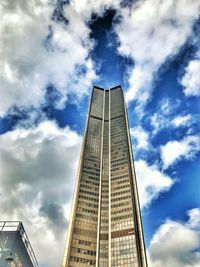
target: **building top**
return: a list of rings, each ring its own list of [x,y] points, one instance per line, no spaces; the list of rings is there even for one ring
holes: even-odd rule
[[[98,86],[94,86],[93,89],[97,89],[105,91],[104,90],[104,88]]]
[[[120,88],[121,90],[121,85],[118,85],[109,89],[105,89],[101,87],[97,86],[94,86],[93,89],[98,89],[103,91],[105,91],[103,90],[108,91]]]
[[[0,232],[19,232],[20,235],[24,245],[28,253],[32,263],[34,267],[39,267],[37,260],[35,256],[34,252],[27,235],[24,229],[22,222],[18,221],[0,221]]]

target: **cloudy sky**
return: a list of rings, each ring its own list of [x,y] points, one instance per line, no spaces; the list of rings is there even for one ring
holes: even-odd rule
[[[53,267],[61,264],[67,230],[71,201],[88,105],[93,85],[109,88],[121,84],[127,101],[136,171],[137,175],[147,253],[150,267],[200,267],[200,163],[200,26],[200,0],[139,0],[135,1],[105,0],[30,0],[2,0],[0,4],[0,14],[1,18],[0,31],[1,74],[0,89],[0,220],[19,220],[23,222],[41,267]]]

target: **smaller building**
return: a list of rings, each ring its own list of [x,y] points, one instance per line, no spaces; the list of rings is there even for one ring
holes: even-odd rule
[[[39,267],[38,263],[35,256],[34,252],[30,243],[27,235],[24,229],[22,222],[18,221],[0,221],[0,267]]]

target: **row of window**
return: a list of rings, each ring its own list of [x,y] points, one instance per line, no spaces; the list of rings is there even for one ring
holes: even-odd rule
[[[82,218],[89,221],[93,221],[96,222],[98,220],[97,217],[96,217],[89,215],[84,214],[76,213],[76,217],[78,218]]]
[[[79,206],[79,204],[82,205],[87,206],[95,208],[98,208],[98,205],[93,203],[81,201],[79,199],[78,204]]]
[[[112,160],[111,163],[122,162],[120,161],[124,162],[125,162],[126,157],[125,159],[126,155],[119,155],[121,156],[117,159]]]
[[[113,221],[111,222],[112,226],[112,228],[110,228],[114,231],[122,230],[132,228],[134,228],[133,216],[129,217],[131,218],[124,219],[123,221]]]
[[[91,167],[83,165],[83,170],[86,170],[84,169],[88,170],[92,170],[97,172],[98,174],[100,171],[100,169],[98,168]]]
[[[99,196],[99,194],[94,192],[89,191],[81,189],[78,191],[81,193],[83,193],[88,195]]]
[[[125,214],[127,215],[115,216],[117,217],[112,217],[111,220],[114,221],[122,220],[127,218],[131,218],[131,215],[133,214]]]
[[[117,184],[121,184],[126,183],[130,180],[128,179],[127,178],[129,178],[129,176],[128,174],[126,178],[126,179],[122,179],[122,180],[116,182]],[[114,183],[113,182],[113,184],[114,184]]]
[[[128,178],[130,176],[127,174],[125,175],[115,176],[111,178],[113,182],[113,180],[119,180],[120,179],[121,180],[123,178]]]
[[[82,189],[85,188],[90,190],[99,191],[99,188],[95,185],[85,185],[84,182],[83,184],[81,180],[81,185],[80,185]]]
[[[116,164],[112,164],[111,166],[113,171],[113,167],[118,167],[123,166],[127,164],[127,159],[126,159],[124,160],[123,160],[120,162]]]
[[[120,141],[120,144],[119,142],[117,143],[113,140],[111,140],[111,154],[114,154],[112,153],[116,151],[116,150],[120,151],[122,149],[126,149],[127,147],[127,145],[125,141],[124,140]]]
[[[89,161],[89,160],[84,158],[84,165],[86,166],[90,166],[96,168],[100,168],[100,161],[98,157],[97,159],[93,161]]]
[[[118,207],[130,205],[130,201],[125,201],[127,202],[122,202],[116,203],[111,205],[111,208],[117,208]]]
[[[82,220],[78,218],[75,219],[74,227],[82,229],[87,229],[92,231],[96,231],[97,225],[97,223],[95,222],[89,221],[89,222],[85,220]]]
[[[71,252],[79,253],[91,256],[96,256],[96,251],[92,250],[85,249],[81,248],[72,247]]]
[[[94,158],[93,156],[93,158],[89,157],[89,154],[88,156],[84,158],[85,163],[87,161],[96,163],[98,161],[98,157]]]
[[[121,213],[126,212],[132,211],[132,208],[130,207],[122,209],[118,210],[120,209],[118,209],[114,211],[112,211],[112,215]]]
[[[79,198],[82,199],[88,200],[94,202],[99,202],[98,198],[94,198],[80,194],[79,193]]]
[[[82,235],[85,236],[93,238],[96,238],[97,236],[97,232],[95,231],[93,231],[85,229],[75,227],[74,230],[74,234]]]
[[[123,141],[127,140],[123,137],[125,137],[125,132],[123,131],[119,131],[118,129],[118,131],[111,134],[111,141],[112,143],[114,139],[116,141],[121,140],[125,140]]]
[[[87,178],[83,177],[81,178],[81,182],[83,182],[83,183],[92,185],[99,186],[99,182],[93,179],[93,177],[89,176]]]
[[[96,246],[96,243],[90,241],[78,239],[73,239],[72,242],[74,244],[78,244],[86,246]]]
[[[123,170],[124,169],[128,167],[125,165],[123,167],[111,168],[111,170],[112,172],[117,171]]]
[[[91,214],[89,213],[94,214],[96,214],[94,215],[98,214],[98,211],[96,210],[87,209],[80,207],[78,207],[77,210],[79,212],[87,213]]]
[[[122,185],[114,188],[114,191],[120,190],[124,188],[130,188],[130,183],[128,182],[127,184],[127,180],[125,185]],[[112,186],[113,188],[113,185]]]
[[[124,196],[116,198],[114,198],[110,201],[114,202],[121,201],[126,199],[130,199],[131,197],[130,193],[129,195]]]
[[[99,180],[99,173],[98,173],[91,171],[87,171],[87,169],[82,169],[82,172],[83,174],[86,173],[90,175],[97,176],[92,178],[95,180]]]

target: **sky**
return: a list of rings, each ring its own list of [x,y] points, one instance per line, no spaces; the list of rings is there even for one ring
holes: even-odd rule
[[[104,0],[31,0],[2,0],[0,4],[1,23],[0,28],[1,39],[0,44],[1,61],[0,104],[0,220],[22,220],[41,267],[52,267],[61,265],[80,150],[91,92],[94,85],[106,88],[110,88],[120,84],[124,91],[128,112],[140,201],[146,250],[150,267],[196,267],[200,265],[200,145],[200,2],[196,0],[140,0],[136,1]]]

